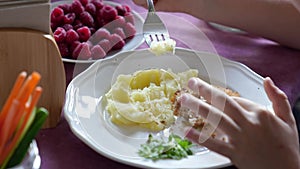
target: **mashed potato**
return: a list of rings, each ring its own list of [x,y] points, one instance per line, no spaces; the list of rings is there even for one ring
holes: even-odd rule
[[[151,43],[150,47],[150,51],[154,53],[156,55],[161,55],[166,53],[169,52],[174,54],[175,52],[176,41],[172,39],[168,39],[164,41],[157,41],[157,42],[155,41]]]
[[[160,131],[170,126],[175,120],[173,113],[171,99],[176,91],[186,86],[187,81],[189,78],[198,76],[198,70],[193,69],[176,74],[170,70],[154,69],[138,71],[131,75],[119,75],[116,81],[112,86],[109,92],[105,95],[107,99],[108,103],[106,107],[111,116],[111,121],[118,125],[133,126],[137,126],[148,129],[152,131]]]

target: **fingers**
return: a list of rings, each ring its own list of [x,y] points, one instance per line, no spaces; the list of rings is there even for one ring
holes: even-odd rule
[[[211,137],[207,137],[209,138],[203,142],[202,142],[198,140],[202,140],[200,132],[192,128],[188,131],[187,132],[186,137],[190,140],[201,145],[206,147],[211,150],[220,154],[227,157],[231,157],[232,155],[233,149],[231,145],[226,142],[222,140],[216,139]]]
[[[263,109],[263,107],[252,101],[241,97],[233,97],[234,100],[242,107],[249,112],[256,112],[260,109]]]
[[[238,97],[234,97],[234,100],[241,106],[246,110],[247,118],[248,123],[245,123],[240,127],[244,129],[246,127],[253,126],[253,124],[262,123],[268,124],[267,123],[265,120],[271,120],[267,117],[273,117],[272,119],[277,116],[274,116],[274,113],[270,112],[267,108],[260,105],[247,99]],[[283,121],[281,119],[277,118],[277,120]],[[272,122],[274,121],[270,122],[273,124]],[[261,120],[258,120],[259,119]]]
[[[205,100],[213,106],[227,114],[230,118],[231,118],[238,124],[242,123],[241,122],[246,120],[246,118],[242,112],[244,111],[242,107],[233,99],[224,92],[218,89],[217,89],[209,84],[198,78],[191,78],[188,83],[189,88],[201,96],[205,98]]]
[[[202,100],[197,98],[190,94],[183,94],[180,98],[181,105],[183,108],[187,108],[194,112],[198,113],[198,114],[206,119],[206,121],[214,127],[214,130],[217,126],[218,128],[226,133],[234,135],[235,132],[236,134],[239,130],[238,126],[227,116],[222,112],[221,111]]]
[[[272,103],[275,114],[279,117],[284,121],[288,123],[294,123],[294,120],[289,102],[287,97],[284,92],[279,89],[268,76],[264,81],[264,87],[268,97]]]

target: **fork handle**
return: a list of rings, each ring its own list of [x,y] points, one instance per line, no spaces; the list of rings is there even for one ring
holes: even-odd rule
[[[155,12],[155,10],[153,0],[147,0],[148,8],[148,12]]]

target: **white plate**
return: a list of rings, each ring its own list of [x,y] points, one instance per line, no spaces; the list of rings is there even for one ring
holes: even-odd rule
[[[155,162],[141,158],[137,154],[140,144],[145,143],[149,133],[136,128],[123,128],[115,125],[110,122],[108,114],[105,109],[106,103],[102,96],[110,89],[111,85],[115,80],[118,74],[122,73],[126,74],[135,72],[136,70],[140,70],[152,68],[161,68],[165,69],[170,68],[175,72],[180,72],[190,68],[198,69],[200,76],[208,80],[209,76],[212,83],[223,83],[234,90],[239,92],[241,96],[257,102],[268,107],[271,105],[263,89],[263,78],[258,75],[242,64],[228,60],[213,54],[192,51],[186,49],[176,48],[176,56],[172,55],[155,56],[147,50],[143,50],[131,51],[117,54],[114,58],[104,60],[100,60],[94,63],[86,70],[74,78],[69,85],[66,92],[66,99],[64,109],[64,114],[74,134],[80,139],[97,152],[111,159],[128,165],[146,168],[214,168],[227,166],[231,164],[230,160],[216,153],[209,151],[197,154],[181,160],[160,160]]]
[[[133,50],[140,46],[144,41],[144,39],[142,35],[142,29],[144,21],[144,20],[138,13],[133,10],[131,11],[134,17],[135,21],[136,34],[133,38],[126,42],[125,46],[122,49],[109,52],[104,59],[110,58],[111,57],[117,53],[127,51]],[[64,58],[62,56],[62,60],[65,62],[74,63],[92,63],[96,61],[98,60],[89,59],[91,60],[79,60]],[[51,3],[51,11],[56,7],[61,4],[71,3],[74,1],[72,0],[66,0],[62,1],[58,1],[53,3]],[[104,3],[109,5],[114,6],[120,5],[121,4],[113,2],[107,1],[103,1]]]

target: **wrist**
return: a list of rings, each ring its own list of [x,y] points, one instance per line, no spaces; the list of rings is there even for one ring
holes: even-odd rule
[[[184,12],[189,14],[200,19],[205,19],[206,21],[207,16],[207,12],[210,7],[210,4],[212,4],[214,0],[187,0],[189,1],[184,1],[186,2],[179,5],[181,5],[180,8],[183,9],[179,12]]]

